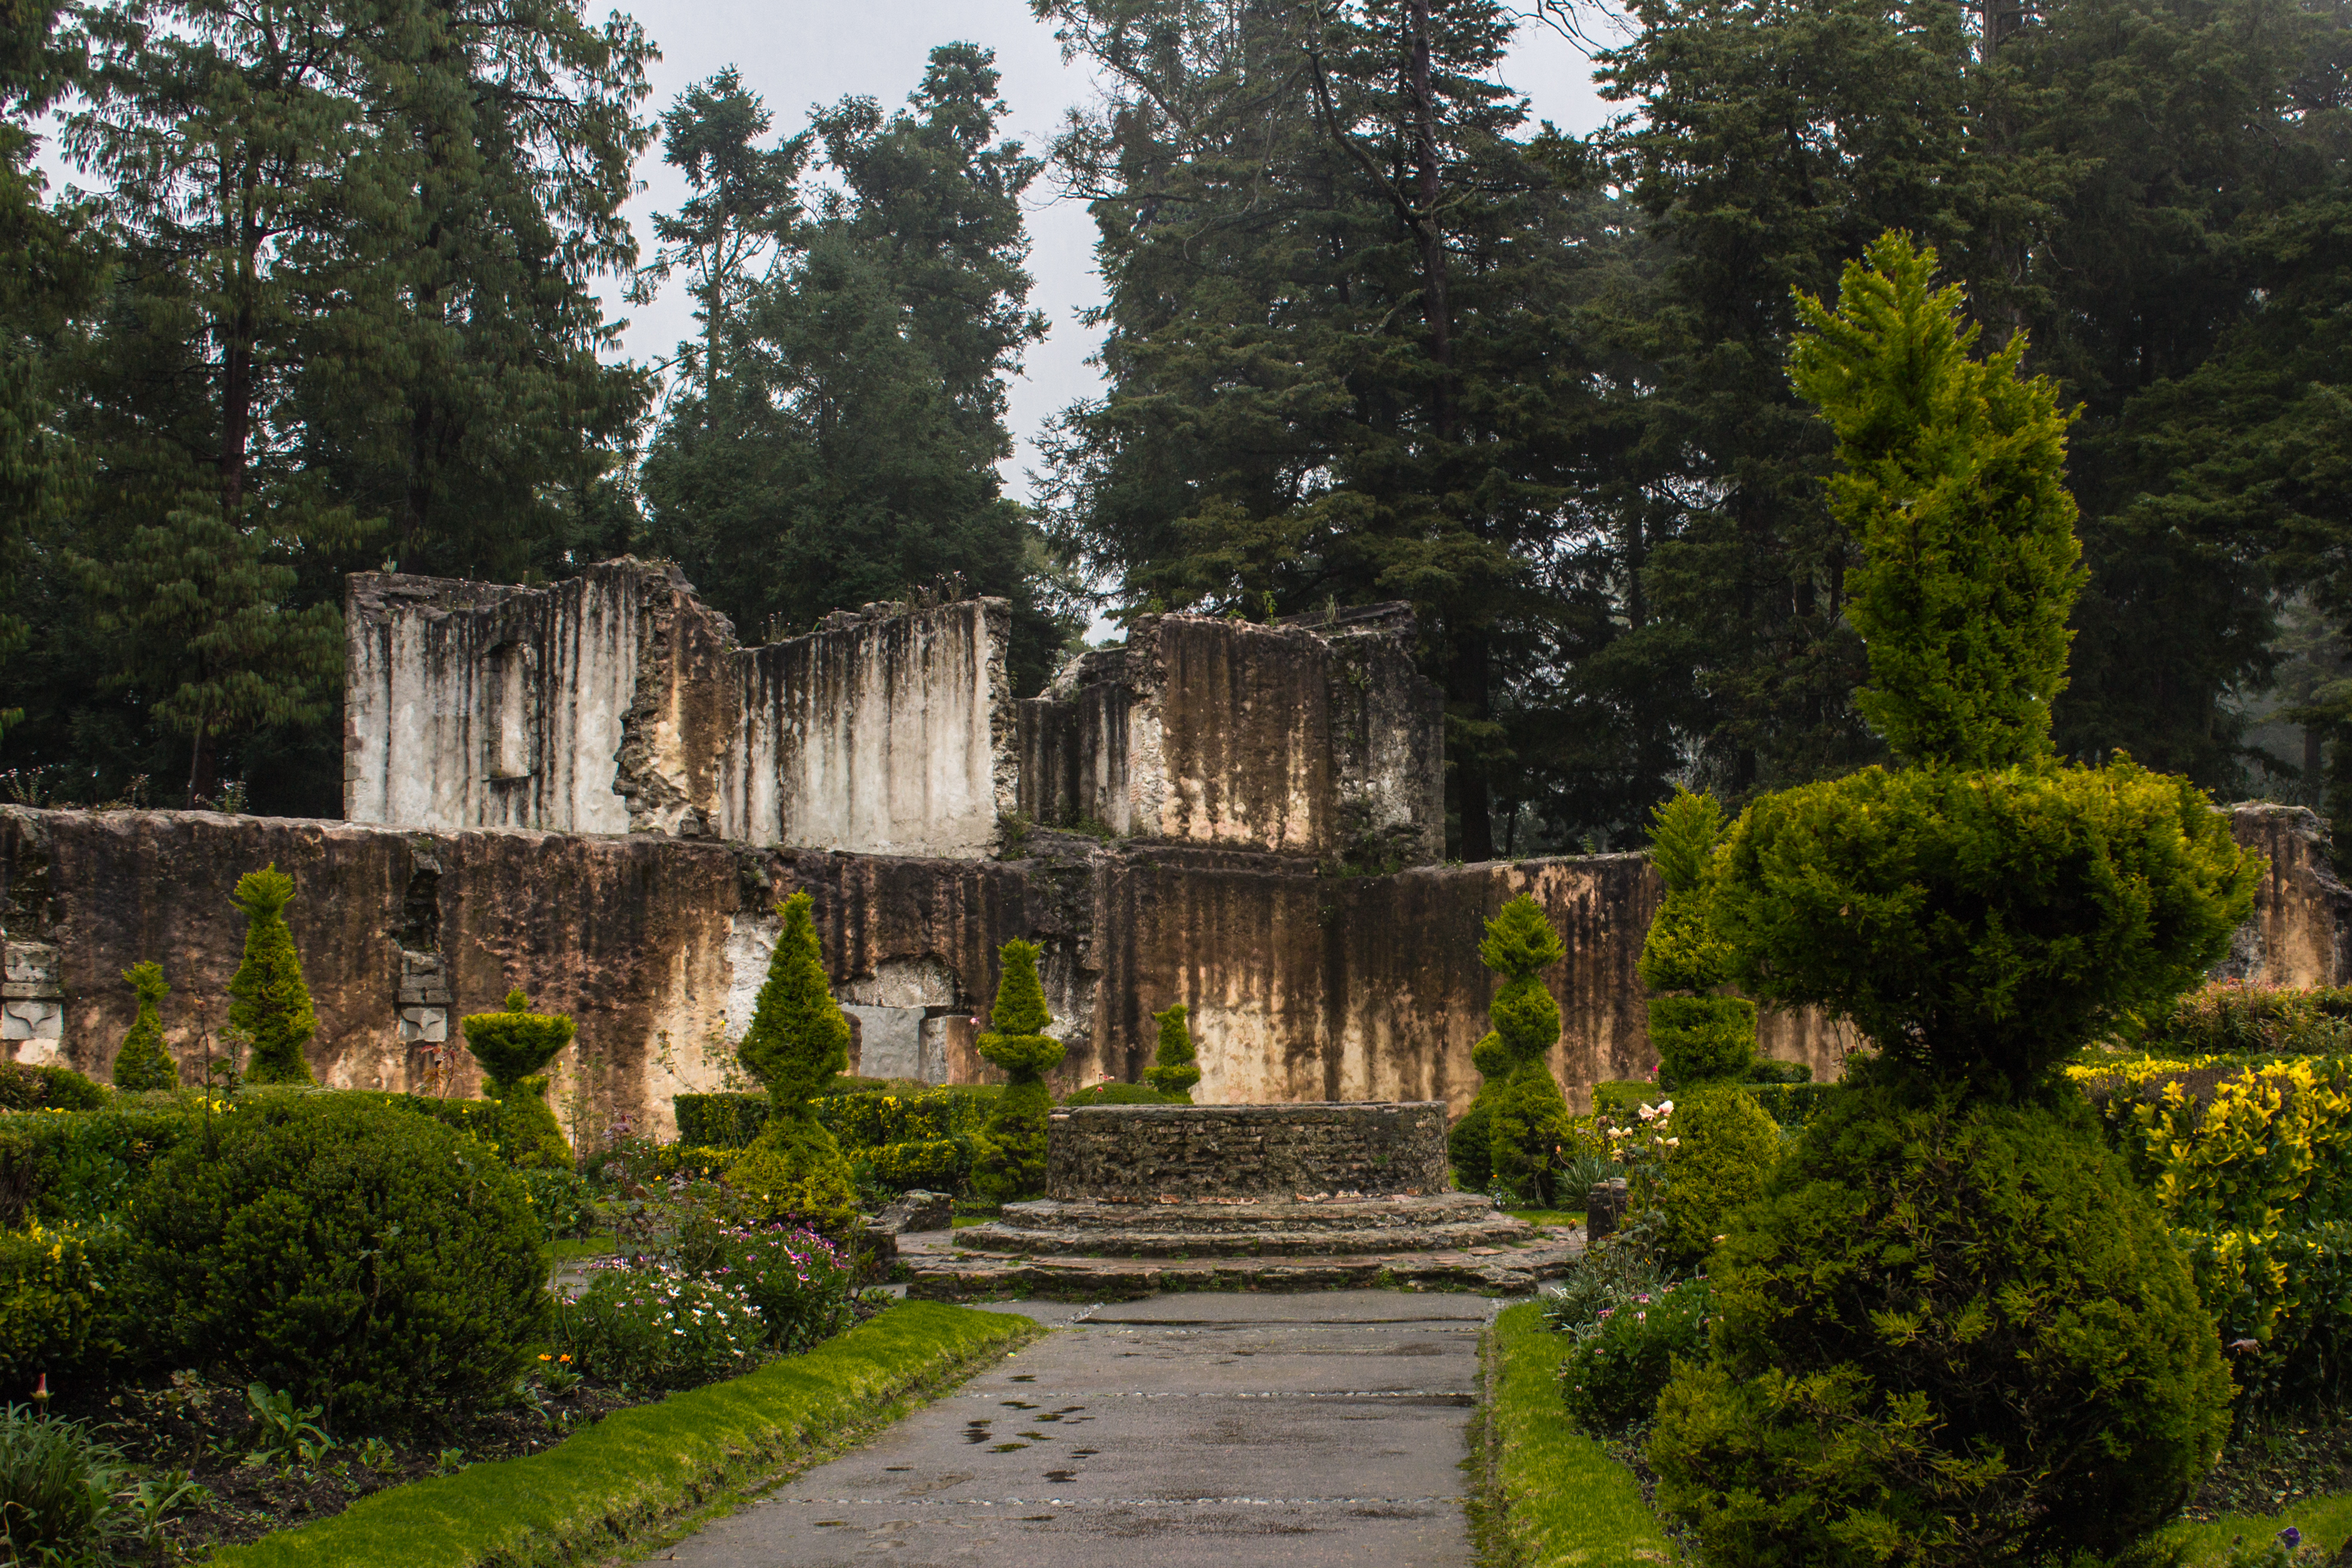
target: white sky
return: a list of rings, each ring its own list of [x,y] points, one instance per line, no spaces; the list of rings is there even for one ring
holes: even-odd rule
[[[929,48],[964,39],[994,48],[1009,111],[1004,132],[1040,151],[1069,108],[1093,97],[1093,79],[1082,66],[1065,66],[1048,27],[1033,20],[1025,0],[638,0],[625,6],[664,55],[649,70],[648,117],[658,114],[686,88],[732,64],[775,116],[772,136],[797,132],[809,107],[856,93],[897,108],[919,81]],[[1049,174],[1031,189],[1032,306],[1047,313],[1052,335],[1028,355],[1025,374],[1011,387],[1011,422],[1019,446],[1004,470],[1011,491],[1027,497],[1026,470],[1036,463],[1032,437],[1052,413],[1097,389],[1099,377],[1087,362],[1097,338],[1078,319],[1102,294],[1092,263],[1093,225],[1081,205],[1054,201]],[[1593,92],[1588,64],[1576,50],[1547,28],[1529,26],[1507,62],[1508,84],[1530,99],[1534,114],[1579,133],[1599,126],[1609,110]],[[641,363],[662,359],[694,332],[691,300],[675,275],[658,300],[632,310],[607,289],[608,310],[630,317],[625,353]],[[656,143],[639,164],[644,188],[626,209],[642,247],[651,253],[651,214],[675,209],[687,193],[682,176],[661,162]]]

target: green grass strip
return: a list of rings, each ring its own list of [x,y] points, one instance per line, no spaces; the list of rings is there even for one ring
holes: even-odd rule
[[[1612,1459],[1600,1442],[1578,1431],[1565,1413],[1556,1375],[1565,1342],[1549,1331],[1538,1302],[1507,1308],[1496,1321],[1490,1436],[1499,1450],[1494,1484],[1500,1503],[1496,1554],[1513,1568],[1619,1568],[1672,1561],[1675,1548],[1644,1501],[1634,1474]]]
[[[2352,1493],[2336,1493],[2304,1499],[2284,1507],[2275,1515],[2238,1515],[2205,1522],[2182,1522],[2162,1531],[2165,1543],[2180,1547],[2183,1568],[2202,1568],[2227,1563],[2233,1540],[2242,1537],[2257,1551],[2266,1546],[2280,1530],[2291,1525],[2301,1531],[2303,1551],[2318,1550],[2321,1561],[2327,1561],[2352,1538]]]
[[[772,1363],[744,1376],[620,1412],[542,1453],[478,1466],[378,1492],[332,1518],[221,1551],[211,1561],[220,1568],[531,1568],[572,1563],[735,1489],[764,1481],[906,1394],[938,1384],[985,1357],[1008,1352],[1042,1331],[1027,1317],[923,1302],[904,1302],[804,1354]]]

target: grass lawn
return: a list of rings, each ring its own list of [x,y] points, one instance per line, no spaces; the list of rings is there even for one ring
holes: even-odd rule
[[[991,1223],[1000,1216],[991,1215],[957,1215],[952,1217],[951,1227],[958,1228]]]
[[[1578,1432],[1566,1415],[1555,1375],[1564,1342],[1548,1330],[1540,1304],[1529,1302],[1507,1309],[1496,1319],[1488,1350],[1492,1400],[1486,1417],[1496,1458],[1490,1489],[1500,1511],[1488,1527],[1502,1536],[1502,1561],[1539,1564],[1577,1564],[1580,1568],[1622,1568],[1674,1561],[1675,1549],[1645,1503],[1633,1473],[1612,1459],[1599,1442]]]
[[[560,1263],[579,1258],[608,1254],[615,1250],[615,1238],[609,1235],[593,1235],[583,1238],[560,1238],[549,1243],[549,1254],[553,1262]]]
[[[2352,1492],[2306,1499],[2291,1505],[2273,1516],[2241,1515],[2203,1522],[2177,1524],[2163,1532],[2165,1539],[2183,1545],[2182,1568],[2203,1568],[2226,1563],[2233,1539],[2242,1536],[2250,1546],[2258,1549],[2269,1542],[2280,1530],[2291,1525],[2301,1531],[2305,1552],[2316,1544],[2323,1555],[2332,1555],[2352,1537]]]
[[[906,1302],[803,1354],[777,1359],[741,1377],[614,1414],[551,1449],[377,1492],[331,1519],[220,1552],[211,1561],[218,1568],[499,1568],[600,1561],[616,1546],[730,1506],[746,1489],[761,1488],[896,1419],[921,1399],[1043,1331],[1026,1318],[926,1302]]]
[[[1583,1211],[1542,1210],[1537,1209],[1513,1209],[1506,1212],[1529,1224],[1540,1226],[1581,1226],[1585,1222],[1586,1216]]]

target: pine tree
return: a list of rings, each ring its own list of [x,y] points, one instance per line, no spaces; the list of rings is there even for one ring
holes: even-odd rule
[[[776,907],[782,926],[752,1018],[737,1053],[745,1065],[769,1089],[772,1108],[761,1133],[728,1170],[728,1184],[777,1218],[794,1217],[845,1244],[852,1240],[856,1207],[849,1166],[832,1133],[818,1121],[809,1101],[847,1065],[848,1021],[832,997],[813,917],[813,896],[803,890]]]
[[[170,989],[160,964],[149,960],[122,972],[124,981],[134,988],[138,997],[136,1018],[121,1043],[112,1068],[111,1079],[117,1089],[129,1093],[174,1089],[179,1081],[178,1065],[165,1047],[158,1005]]]
[[[1001,1203],[1034,1195],[1044,1190],[1046,1163],[1046,1117],[1052,1102],[1042,1075],[1065,1058],[1066,1046],[1045,1033],[1051,1022],[1035,965],[1041,950],[1035,943],[1014,938],[1001,947],[1001,983],[990,1015],[991,1029],[978,1037],[981,1056],[1011,1075],[982,1132],[974,1174],[974,1187],[985,1196]]]
[[[1485,1079],[1473,1114],[1485,1110],[1490,1177],[1525,1200],[1549,1207],[1557,1200],[1561,1146],[1571,1137],[1566,1100],[1549,1067],[1549,1054],[1560,1037],[1559,1005],[1539,977],[1541,970],[1563,959],[1567,949],[1533,897],[1522,894],[1509,901],[1489,922],[1479,950],[1482,962],[1505,980],[1489,1008],[1492,1030],[1473,1047],[1473,1061]]]
[[[315,1083],[302,1052],[317,1030],[317,1020],[285,911],[296,890],[291,878],[275,868],[274,862],[260,870],[245,874],[236,885],[232,900],[248,919],[242,961],[230,984],[229,1026],[244,1039],[248,1054],[243,1075],[248,1083]]]
[[[1202,1072],[1197,1064],[1195,1047],[1188,1028],[1188,1007],[1178,1003],[1164,1011],[1152,1015],[1158,1029],[1154,1065],[1145,1069],[1143,1076],[1153,1089],[1168,1097],[1191,1104],[1191,1089],[1201,1081]]]
[[[572,1152],[544,1097],[549,1082],[542,1070],[574,1037],[577,1026],[570,1016],[533,1014],[525,993],[516,988],[507,995],[503,1011],[465,1016],[460,1026],[468,1048],[483,1068],[485,1097],[499,1103],[498,1137],[511,1163],[524,1167],[566,1168],[572,1163]]]

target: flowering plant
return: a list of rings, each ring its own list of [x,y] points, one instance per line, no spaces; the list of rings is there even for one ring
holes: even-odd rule
[[[852,1264],[831,1241],[805,1228],[779,1224],[761,1227],[731,1226],[722,1230],[714,1248],[710,1278],[733,1283],[754,1305],[765,1325],[767,1343],[778,1351],[791,1352],[807,1348],[850,1326]]]
[[[1559,1369],[1563,1397],[1571,1417],[1589,1431],[1610,1435],[1648,1423],[1677,1357],[1695,1358],[1704,1350],[1709,1307],[1708,1288],[1703,1277],[1627,1292],[1569,1331],[1573,1342]]]
[[[603,1380],[660,1389],[694,1386],[749,1370],[768,1334],[748,1289],[728,1277],[697,1278],[672,1265],[611,1262],[595,1265],[585,1289],[556,1303],[557,1341],[574,1366]]]

